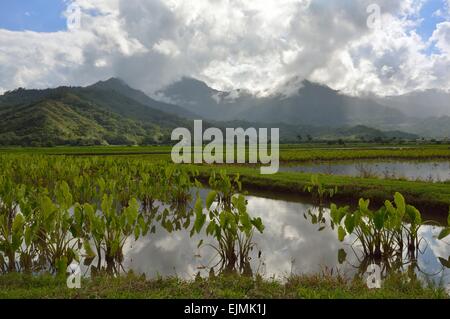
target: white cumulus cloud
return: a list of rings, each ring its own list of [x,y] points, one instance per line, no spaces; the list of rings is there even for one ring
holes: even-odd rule
[[[85,85],[110,76],[121,77],[131,85],[150,93],[184,76],[196,77],[219,89],[232,89],[241,88],[260,94],[292,90],[304,79],[318,81],[351,94],[397,94],[418,89],[435,88],[449,89],[449,46],[450,22],[439,23],[430,41],[422,40],[415,31],[420,23],[420,9],[427,0],[347,0],[146,0],[72,0],[81,10],[80,28],[51,33],[15,32],[0,29],[0,89],[6,90],[18,87],[42,87],[62,85]],[[380,28],[375,30],[368,27],[368,6],[374,3],[379,6],[381,14]],[[431,53],[426,49],[432,44],[438,49]]]

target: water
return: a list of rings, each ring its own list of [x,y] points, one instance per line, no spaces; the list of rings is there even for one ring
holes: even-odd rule
[[[317,225],[313,225],[303,217],[303,213],[314,208],[311,204],[269,199],[260,197],[248,196],[248,210],[252,217],[260,216],[263,220],[266,227],[263,235],[257,233],[254,237],[257,247],[253,254],[252,269],[267,278],[274,278],[282,280],[291,274],[314,274],[326,269],[333,269],[348,277],[352,276],[358,272],[358,247],[354,247],[354,253],[349,241],[341,244],[337,238],[336,232],[328,228],[320,232]],[[167,276],[177,276],[191,280],[199,271],[206,276],[213,264],[214,254],[213,249],[206,247],[197,250],[198,241],[202,238],[208,243],[213,243],[212,239],[205,236],[190,237],[188,231],[181,231],[170,234],[160,228],[156,234],[152,234],[137,241],[130,241],[124,249],[125,256],[124,269],[132,269],[138,273],[145,273],[148,277],[153,278],[158,275]],[[439,227],[426,226],[422,228],[421,235],[424,239],[421,243],[421,252],[418,257],[418,266],[421,271],[415,271],[423,278],[429,277],[436,282],[443,282],[450,287],[450,270],[443,267],[438,260],[439,256],[447,260],[450,255],[450,245],[435,238],[441,232]],[[343,248],[347,254],[347,260],[341,264],[338,261],[338,251]],[[258,258],[258,251],[262,252],[261,258]]]
[[[280,172],[298,172],[315,173],[339,175],[357,177],[376,177],[394,179],[420,180],[438,182],[450,181],[450,161],[417,162],[407,161],[358,161],[356,162],[325,162],[317,164],[312,164],[292,165],[280,167]]]

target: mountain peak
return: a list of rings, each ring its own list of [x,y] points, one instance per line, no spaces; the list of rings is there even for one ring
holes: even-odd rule
[[[313,91],[316,93],[320,93],[320,92],[324,93],[335,94],[339,94],[339,90],[335,90],[330,87],[326,85],[315,82],[306,79],[302,81],[302,85],[299,90],[302,91],[302,90],[307,91]]]
[[[94,88],[111,89],[119,88],[124,87],[129,87],[129,85],[123,80],[119,78],[113,77],[110,78],[104,81],[100,81],[88,87],[90,88]]]
[[[153,99],[147,95],[142,91],[135,89],[130,86],[123,80],[119,78],[113,77],[104,81],[100,81],[88,87],[87,88],[93,91],[101,91],[114,92],[115,94],[119,94],[135,101],[143,105],[159,111],[178,116],[183,116],[187,118],[196,117],[192,112],[190,112],[183,108],[176,105],[160,102]]]
[[[165,91],[187,91],[196,92],[196,94],[198,94],[205,93],[203,94],[217,93],[218,91],[212,88],[206,83],[202,81],[195,78],[183,76],[179,81],[173,83],[166,88],[165,87]]]

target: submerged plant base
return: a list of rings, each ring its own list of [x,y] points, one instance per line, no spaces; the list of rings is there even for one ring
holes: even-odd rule
[[[272,280],[256,279],[239,276],[221,276],[209,279],[203,279],[199,278],[193,281],[187,281],[177,278],[164,278],[149,280],[132,274],[116,278],[108,276],[102,276],[82,281],[81,289],[71,290],[67,288],[65,279],[60,279],[50,276],[42,276],[36,277],[18,274],[0,275],[0,298],[27,298],[45,299],[49,298],[114,299],[126,299],[130,298],[143,299],[278,299],[412,299],[442,299],[449,298],[444,289],[433,286],[426,286],[415,280],[408,281],[405,275],[396,274],[392,275],[384,281],[381,289],[368,289],[363,280],[359,279],[348,281],[340,277],[328,275],[296,276],[288,278],[285,283]]]

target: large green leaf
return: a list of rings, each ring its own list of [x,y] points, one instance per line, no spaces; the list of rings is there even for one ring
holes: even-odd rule
[[[260,233],[264,233],[263,232],[265,228],[265,226],[263,224],[262,219],[258,217],[259,218],[254,218],[252,221],[252,223],[255,227]]]
[[[207,195],[206,202],[206,208],[209,210],[211,207],[217,196],[217,192],[216,191],[212,191]]]
[[[408,205],[406,207],[406,213],[411,223],[418,225],[422,224],[422,220],[421,215],[418,209],[417,210],[414,206]]]
[[[382,230],[385,224],[385,213],[386,211],[382,209],[378,210],[379,211],[374,212],[373,219],[374,224],[376,229],[378,230]]]
[[[343,264],[345,261],[347,257],[347,254],[345,250],[344,249],[340,249],[338,252],[338,260],[339,264]]]
[[[25,220],[24,216],[20,213],[18,213],[15,217],[13,221],[12,229],[14,234],[21,233],[23,233],[24,229],[23,228],[25,221]]]
[[[347,234],[346,233],[345,229],[341,226],[339,226],[338,231],[338,237],[339,241],[343,242]]]
[[[334,223],[339,225],[340,223],[341,225],[342,220],[346,215],[348,213],[349,209],[348,207],[339,207],[339,209],[336,205],[332,204],[331,207],[331,216]]]
[[[388,213],[393,216],[395,216],[397,214],[397,210],[394,207],[390,201],[385,201],[385,208],[386,208]]]
[[[89,258],[94,258],[96,255],[92,248],[91,244],[90,244],[89,240],[85,239],[83,242],[83,246],[85,253],[88,259]]]
[[[206,234],[209,235],[207,236],[214,235],[215,227],[216,227],[216,223],[213,221],[211,221],[208,226],[206,230]]]
[[[243,213],[239,215],[239,219],[241,224],[243,227],[245,231],[250,231],[252,227],[252,225],[250,217],[248,213]]]
[[[200,233],[202,228],[205,223],[206,219],[206,214],[203,213],[203,206],[202,201],[200,197],[198,197],[196,202],[195,207],[196,218],[194,224],[194,228],[196,233]]]
[[[402,216],[405,214],[406,204],[405,205],[405,200],[403,196],[403,195],[398,192],[396,192],[394,196],[394,201],[396,205],[398,213]]]
[[[369,209],[370,201],[369,199],[365,200],[362,197],[359,201],[358,206],[360,210],[365,211]]]
[[[350,234],[352,234],[354,230],[355,226],[355,215],[350,213],[348,214],[347,215],[344,223],[347,231]]]
[[[134,224],[136,221],[138,217],[139,211],[139,205],[138,201],[134,198],[132,198],[129,202],[128,206],[129,207],[125,208],[125,214],[127,218],[128,223],[130,224]]]

